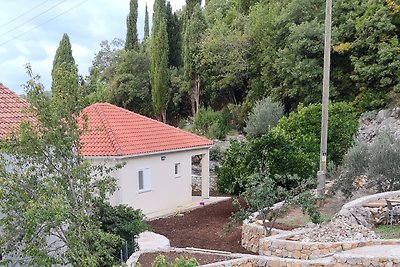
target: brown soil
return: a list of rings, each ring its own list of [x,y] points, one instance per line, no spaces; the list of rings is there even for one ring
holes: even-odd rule
[[[157,256],[162,255],[167,256],[169,259],[170,263],[173,263],[177,258],[182,257],[183,257],[187,259],[195,258],[197,262],[201,265],[218,262],[227,260],[232,259],[231,257],[212,254],[201,253],[197,253],[177,252],[171,251],[169,252],[165,252],[145,253],[141,254],[138,260],[139,266],[146,267],[152,267],[152,264],[155,260]]]
[[[160,219],[148,222],[152,231],[165,236],[170,240],[172,247],[191,247],[216,250],[238,253],[250,253],[241,246],[241,224],[237,224],[229,234],[225,235],[224,227],[232,213],[237,211],[232,204],[232,200],[227,200],[218,203],[205,206],[177,216]],[[274,227],[283,230],[290,230],[303,225],[310,221],[307,215],[303,214],[301,210],[297,208],[291,208],[275,223]],[[341,207],[345,202],[343,199],[335,197],[327,197],[323,205],[320,209],[321,213],[327,218],[332,217]]]
[[[202,207],[183,214],[184,215],[160,219],[148,222],[153,231],[167,237],[170,241],[172,247],[192,247],[217,250],[239,253],[250,253],[240,245],[241,241],[241,227],[238,223],[231,232],[225,236],[224,227],[232,213],[237,210],[232,206],[232,200],[228,200]]]

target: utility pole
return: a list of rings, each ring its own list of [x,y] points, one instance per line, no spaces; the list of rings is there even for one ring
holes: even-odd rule
[[[330,71],[330,61],[331,41],[332,7],[332,0],[326,0],[325,22],[324,47],[324,55],[323,78],[323,84],[322,107],[321,130],[320,157],[320,168],[317,174],[317,197],[323,197],[325,193],[326,168],[327,162],[327,144],[328,122],[329,93]]]

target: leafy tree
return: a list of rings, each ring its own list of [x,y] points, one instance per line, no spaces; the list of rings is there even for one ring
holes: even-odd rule
[[[366,185],[368,188],[372,188],[377,192],[382,192],[398,190],[400,189],[400,180],[398,176],[399,170],[400,141],[396,137],[394,133],[390,132],[381,132],[377,136],[371,144],[364,142],[359,142],[349,149],[348,153],[345,155],[341,173],[336,182],[336,187],[342,191],[346,197],[351,197],[354,192],[358,189],[354,182],[357,177],[367,176]]]
[[[193,125],[192,129],[195,133],[207,136],[207,137],[215,139],[221,139],[225,138],[226,134],[232,129],[230,123],[231,117],[228,109],[224,109],[221,111],[215,111],[208,109],[200,108],[193,120]]]
[[[82,88],[83,92],[83,95],[88,97],[88,103],[102,102],[107,101],[109,96],[109,91],[108,89],[109,85],[116,75],[116,71],[119,60],[124,43],[122,39],[115,38],[111,41],[104,40],[100,44],[101,49],[95,55],[92,65],[89,69],[89,75],[86,80]]]
[[[109,85],[110,92],[109,92],[108,100],[114,104],[135,112],[148,116],[152,114],[152,110],[149,104],[151,101],[150,76],[149,78],[150,66],[150,62],[146,53],[133,50],[125,51],[120,54],[119,61],[116,68],[116,73]]]
[[[309,158],[307,154],[285,135],[281,132],[273,129],[260,137],[241,142],[233,141],[225,152],[218,173],[217,187],[220,192],[237,194],[243,191],[246,187],[250,176],[263,170],[268,170],[272,177],[279,177],[280,180],[275,180],[276,184],[287,189],[298,186],[296,180],[290,180],[288,175],[298,175],[302,182],[307,181],[310,177],[314,176],[315,163]]]
[[[400,47],[398,36],[399,22],[394,20],[395,16],[388,7],[381,2],[377,2],[371,1],[367,8],[362,16],[357,18],[355,26],[356,31],[355,35],[355,39],[352,44],[353,53],[351,59],[354,69],[352,77],[356,81],[359,93],[355,101],[362,110],[369,110],[384,107],[388,100],[388,93],[392,90],[400,91],[400,61],[398,54]]]
[[[281,118],[277,126],[278,130],[282,131],[288,138],[292,140],[297,147],[302,149],[306,153],[313,162],[318,163],[320,147],[321,108],[321,104],[313,104],[308,106],[299,105],[297,112],[291,112],[288,117]],[[328,161],[332,161],[337,164],[341,164],[343,156],[351,146],[353,142],[353,136],[356,132],[358,125],[357,114],[355,110],[350,104],[342,102],[330,103],[329,108],[328,135]]]
[[[291,204],[299,205],[303,211],[308,213],[314,223],[320,223],[321,219],[320,214],[316,207],[316,199],[311,193],[307,191],[307,184],[297,182],[298,186],[291,188],[285,188],[280,186],[275,182],[280,178],[277,176],[273,177],[265,170],[260,170],[260,171],[249,176],[244,192],[239,195],[246,201],[246,208],[241,207],[239,200],[233,203],[239,205],[240,209],[239,211],[231,216],[228,228],[233,222],[247,218],[252,214],[257,212],[260,220],[261,220],[267,236],[270,236],[276,220],[287,207]],[[289,175],[289,180],[300,180],[299,177]],[[275,205],[278,201],[280,205]]]
[[[248,117],[246,124],[245,131],[248,135],[253,137],[261,135],[265,133],[277,125],[279,120],[284,114],[284,108],[282,104],[278,102],[273,102],[271,98],[264,98],[256,103]]]
[[[135,49],[133,50],[138,50],[139,46],[137,30],[138,7],[138,1],[136,0],[130,0],[130,11],[127,18],[126,22],[127,26],[127,30],[125,44],[125,50],[130,50]],[[146,5],[146,9],[147,11],[147,7]]]
[[[72,102],[77,102],[81,101],[80,89],[78,86],[78,72],[72,53],[71,44],[68,35],[64,34],[59,44],[59,47],[57,48],[53,63],[52,73],[52,96],[59,99],[60,105],[66,95],[76,97]],[[72,111],[76,112],[78,111],[75,107]]]
[[[200,43],[202,35],[206,28],[205,22],[200,7],[200,5],[196,5],[194,8],[193,14],[188,22],[185,32],[184,36],[183,59],[184,74],[187,82],[187,87],[190,95],[191,103],[192,116],[194,116],[198,110],[200,105],[200,85],[201,87],[200,73],[198,61]]]
[[[203,87],[207,87],[203,91],[203,101],[214,108],[219,109],[230,103],[240,103],[246,94],[250,67],[249,60],[249,55],[250,41],[248,37],[242,30],[242,18],[238,12],[237,17],[230,25],[222,21],[216,21],[213,26],[207,30],[201,43],[201,47],[199,61],[201,67],[200,72],[203,82]]]
[[[64,94],[62,102],[58,97],[47,98],[42,87],[32,75],[28,66],[29,80],[26,87],[28,99],[32,106],[29,110],[37,119],[33,122],[24,122],[16,136],[10,136],[9,140],[0,142],[0,208],[3,214],[1,219],[2,233],[0,240],[3,255],[2,264],[20,264],[26,266],[48,266],[61,265],[84,266],[110,266],[115,262],[111,248],[121,244],[121,240],[118,236],[104,232],[96,218],[96,208],[94,203],[107,201],[105,196],[116,190],[115,180],[107,174],[116,169],[92,165],[79,154],[80,148],[79,136],[85,125],[78,126],[78,117],[75,111],[80,109],[79,103],[74,102],[75,96]],[[73,89],[64,88],[65,92],[77,92]],[[76,83],[65,84],[73,88]]]

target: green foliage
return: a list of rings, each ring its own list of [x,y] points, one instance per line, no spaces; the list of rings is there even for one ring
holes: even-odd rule
[[[126,22],[127,26],[127,30],[125,44],[125,50],[138,50],[139,46],[137,28],[138,8],[138,0],[130,0],[130,9]]]
[[[397,139],[393,133],[387,132],[383,132],[378,134],[374,141],[370,144],[363,142],[359,142],[349,150],[344,159],[342,174],[336,182],[337,188],[341,190],[345,196],[350,197],[357,188],[354,183],[355,178],[359,176],[366,176],[367,187],[371,187],[377,192],[382,192],[398,190],[400,189],[400,180],[398,174],[400,170],[400,167],[398,163],[400,159],[400,140]]]
[[[263,169],[269,169],[269,174],[279,180],[276,180],[277,185],[286,188],[297,187],[297,181],[288,179],[289,175],[298,175],[303,181],[307,181],[311,177],[315,176],[315,163],[309,159],[307,154],[285,135],[279,131],[273,130],[261,136],[261,137],[242,142],[232,141],[229,148],[225,151],[221,166],[218,171],[217,187],[220,192],[237,194],[243,191],[246,185],[249,176]]]
[[[293,141],[295,145],[303,150],[308,155],[309,159],[316,163],[319,162],[320,137],[321,117],[321,104],[313,104],[306,107],[300,104],[297,112],[291,112],[288,117],[282,118],[279,122],[277,128],[285,134],[289,139]],[[330,103],[329,108],[328,133],[328,161],[332,161],[336,164],[341,164],[343,156],[353,143],[353,137],[358,126],[357,114],[355,110],[350,104],[342,102]]]
[[[168,60],[168,67],[173,67],[177,68],[181,66],[182,62],[181,56],[182,50],[181,26],[181,25],[176,13],[173,12],[170,2],[167,2],[166,11],[166,18],[168,38],[169,55]]]
[[[187,22],[183,38],[183,65],[185,81],[186,90],[190,96],[191,103],[192,115],[193,117],[199,109],[200,101],[200,70],[199,66],[198,61],[200,46],[202,35],[205,30],[206,26],[204,18],[201,11],[200,5],[195,5],[192,14]]]
[[[150,78],[149,74],[150,68],[150,62],[147,54],[133,50],[126,51],[123,51],[120,55],[118,63],[116,67],[116,73],[113,79],[109,84],[108,101],[116,105],[141,114],[149,116],[152,112],[151,106],[149,106],[151,99]],[[138,73],[142,73],[139,76]]]
[[[282,178],[277,175],[273,176],[266,170],[260,170],[260,171],[252,174],[248,177],[248,181],[243,192],[240,196],[243,197],[248,207],[244,209],[242,207],[238,215],[248,215],[255,212],[258,212],[259,219],[262,220],[267,236],[271,235],[271,231],[274,226],[276,220],[289,204],[293,203],[297,203],[301,205],[304,211],[309,212],[312,219],[316,222],[320,220],[320,215],[315,205],[316,199],[310,193],[306,191],[308,183],[301,182],[301,178],[296,175],[288,175],[285,179],[295,181],[296,187],[287,188],[280,186],[278,182]],[[232,219],[238,219],[237,215],[233,215]],[[279,207],[274,205],[279,202],[281,202]]]
[[[145,40],[150,36],[149,33],[150,32],[149,29],[149,17],[147,3],[146,4],[145,8],[145,12],[144,29],[144,40]]]
[[[68,35],[64,34],[60,42],[55,55],[53,63],[52,74],[52,86],[51,84],[52,92],[52,96],[58,99],[60,106],[63,102],[66,106],[68,101],[77,102],[81,101],[80,90],[78,86],[78,72],[72,53],[71,44]],[[68,111],[76,112],[79,111],[71,105],[72,106],[63,108],[74,108]],[[65,97],[69,98],[68,100],[64,101]],[[76,106],[77,107],[81,106],[77,103]],[[70,99],[73,97],[75,99]]]
[[[194,267],[199,265],[199,264],[195,258],[187,258],[182,256],[175,259],[176,260],[172,263],[171,263],[169,258],[168,257],[163,255],[159,255],[152,264],[153,267]]]
[[[122,245],[122,241],[118,236],[102,231],[101,226],[96,217],[96,208],[93,204],[107,201],[106,196],[113,193],[116,188],[115,179],[108,175],[119,166],[109,168],[98,165],[94,166],[80,155],[80,135],[84,129],[77,124],[77,113],[82,107],[79,102],[71,102],[78,97],[66,94],[61,102],[59,97],[47,98],[43,88],[28,66],[28,74],[31,78],[26,85],[27,94],[31,107],[28,111],[35,116],[36,120],[24,122],[16,135],[10,136],[8,140],[2,140],[0,144],[0,207],[2,214],[0,221],[2,232],[0,243],[3,257],[1,264],[13,264],[17,263],[26,266],[48,266],[61,265],[84,266],[112,266],[115,262],[112,247]],[[68,88],[68,93],[76,91]]]
[[[98,203],[98,219],[101,223],[101,228],[104,232],[116,235],[118,236],[127,242],[128,252],[127,259],[138,247],[135,241],[136,237],[142,232],[148,229],[147,225],[144,221],[144,216],[140,210],[136,210],[128,206],[120,205],[114,207],[107,203]],[[116,246],[114,249],[114,258],[119,259],[121,246]]]
[[[221,139],[225,138],[226,134],[231,130],[230,121],[230,114],[228,110],[219,111],[215,111],[208,109],[200,108],[194,118],[193,122],[192,131],[199,134],[204,135],[210,138],[215,139]]]
[[[154,21],[153,26],[151,44],[151,64],[150,75],[153,109],[157,118],[161,121],[166,122],[166,113],[167,103],[169,98],[168,89],[169,78],[168,73],[168,38],[165,19],[163,16],[164,12],[160,11],[160,14],[154,14],[154,19],[159,17],[160,21]],[[162,6],[154,10],[163,10],[164,6]],[[155,7],[158,2],[160,1],[155,1]]]
[[[256,102],[256,103],[248,117],[246,124],[245,131],[249,136],[253,137],[261,135],[265,133],[276,126],[279,120],[284,114],[284,108],[282,104],[278,102],[273,102],[271,98],[268,97]]]

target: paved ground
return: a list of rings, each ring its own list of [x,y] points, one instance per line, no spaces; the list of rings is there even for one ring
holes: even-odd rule
[[[388,257],[399,258],[400,260],[400,245],[382,245],[380,246],[370,246],[357,248],[340,253],[341,256],[345,256],[358,257],[362,256],[379,257]]]

